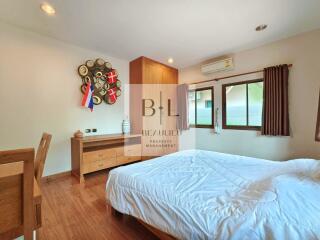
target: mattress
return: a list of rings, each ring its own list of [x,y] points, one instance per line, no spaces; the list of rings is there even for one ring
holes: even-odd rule
[[[280,162],[200,150],[187,150],[168,155],[151,160],[117,168],[110,171],[106,187],[106,193],[107,201],[118,211],[135,217],[154,227],[179,239],[273,239],[320,239],[320,161],[309,159],[297,159],[284,162]]]

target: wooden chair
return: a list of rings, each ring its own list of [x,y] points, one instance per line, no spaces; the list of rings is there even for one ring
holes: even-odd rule
[[[41,181],[41,176],[42,178],[45,162],[52,137],[53,136],[47,133],[43,133],[37,152],[35,162],[35,177],[40,187]]]
[[[0,220],[0,239],[13,239],[23,234],[25,240],[33,240],[34,216],[33,203],[34,181],[34,149],[20,149],[22,150],[0,151]]]

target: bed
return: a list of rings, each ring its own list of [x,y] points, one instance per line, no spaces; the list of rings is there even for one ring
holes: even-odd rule
[[[117,168],[110,171],[106,187],[106,195],[108,204],[121,213],[130,215],[159,230],[179,239],[291,239],[320,239],[320,161],[309,159],[297,159],[284,162],[280,162],[200,150],[186,150],[143,162]]]

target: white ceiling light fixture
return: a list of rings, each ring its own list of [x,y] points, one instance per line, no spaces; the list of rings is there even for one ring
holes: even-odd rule
[[[173,58],[168,58],[168,63],[171,64],[174,62]]]
[[[52,5],[51,5],[47,3],[42,3],[40,6],[41,10],[45,12],[47,15],[51,16],[55,15],[56,12]]]
[[[262,24],[258,26],[254,29],[257,31],[261,31],[265,30],[268,26],[267,24]]]

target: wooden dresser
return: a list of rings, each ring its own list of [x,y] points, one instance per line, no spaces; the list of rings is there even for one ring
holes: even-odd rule
[[[96,171],[129,163],[141,160],[141,135],[131,135],[114,134],[110,135],[104,135],[90,136],[79,138],[71,137],[71,144],[72,170],[72,175],[76,176],[80,182],[84,182],[84,174],[92,173]]]

